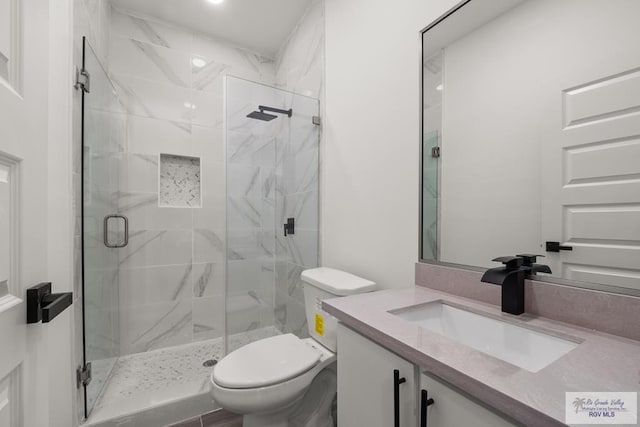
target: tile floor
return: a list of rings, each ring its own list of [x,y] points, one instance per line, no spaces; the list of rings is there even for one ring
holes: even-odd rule
[[[220,410],[198,417],[170,426],[171,427],[242,427],[242,416],[231,413],[224,410]]]

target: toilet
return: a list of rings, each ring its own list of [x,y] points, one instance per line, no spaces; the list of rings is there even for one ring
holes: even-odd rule
[[[301,339],[290,333],[263,339],[246,345],[230,353],[215,366],[210,377],[210,389],[213,400],[228,411],[243,415],[243,427],[335,427],[335,422],[332,413],[336,391],[337,320],[321,309],[321,300],[369,292],[376,289],[375,283],[349,273],[325,267],[304,270],[301,276],[303,283],[306,315],[310,337]]]

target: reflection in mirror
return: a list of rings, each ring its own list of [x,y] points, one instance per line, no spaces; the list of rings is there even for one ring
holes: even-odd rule
[[[423,258],[430,259],[437,259],[437,223],[438,201],[438,164],[441,128],[442,106],[442,55],[439,50],[424,58],[423,86],[425,94],[423,107],[424,121],[423,143],[422,150],[423,155],[422,162],[422,222],[423,226],[422,237]]]
[[[10,244],[11,240],[10,235],[10,202],[9,169],[0,164],[0,298],[8,293],[7,284],[9,278],[10,268]]]
[[[640,1],[618,0],[613,8],[608,0],[471,0],[423,32],[422,226],[421,259],[484,268],[498,266],[490,261],[497,256],[535,253],[547,256],[538,261],[551,266],[553,277],[569,280],[571,284],[625,293],[640,293],[640,27],[636,22],[640,12]]]

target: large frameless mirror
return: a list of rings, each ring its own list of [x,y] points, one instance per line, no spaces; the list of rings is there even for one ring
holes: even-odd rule
[[[613,3],[605,0],[466,0],[422,32],[422,129],[421,260],[476,268],[495,267],[494,257],[527,253],[545,255],[538,262],[549,265],[553,273],[545,280],[627,294],[640,295],[640,26],[636,23],[640,12],[640,1],[622,0]]]

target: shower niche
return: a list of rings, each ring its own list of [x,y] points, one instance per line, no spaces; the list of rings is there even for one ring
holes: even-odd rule
[[[196,208],[201,207],[202,181],[201,180],[201,158],[161,153],[159,157],[159,206],[169,208],[173,207],[178,208]]]

